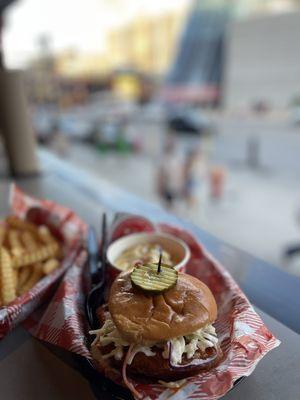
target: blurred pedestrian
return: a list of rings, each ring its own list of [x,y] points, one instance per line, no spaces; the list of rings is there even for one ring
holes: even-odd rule
[[[186,157],[184,165],[184,183],[183,190],[184,198],[188,207],[194,207],[199,205],[199,192],[202,187],[205,174],[205,162],[204,157],[201,151],[200,146],[189,150]]]
[[[55,122],[52,127],[51,140],[50,146],[55,153],[60,157],[63,158],[67,158],[70,145],[67,135],[60,131],[58,122]]]
[[[226,175],[226,171],[225,167],[221,166],[214,166],[211,168],[210,175],[210,196],[212,200],[221,200],[224,194]]]
[[[177,145],[174,137],[168,136],[161,156],[158,168],[157,181],[157,187],[158,193],[167,208],[174,208],[177,202],[182,198],[183,176],[183,169],[182,160],[177,149]]]

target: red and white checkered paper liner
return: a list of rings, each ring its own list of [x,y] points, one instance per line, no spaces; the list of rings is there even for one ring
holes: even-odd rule
[[[163,224],[154,225],[142,218],[130,216],[114,224],[112,238],[142,230],[144,225],[147,231],[154,230],[170,233],[182,239],[189,245],[191,252],[191,258],[187,266],[187,272],[199,278],[209,286],[213,293],[218,304],[218,318],[215,325],[224,355],[224,359],[217,367],[212,370],[188,379],[185,385],[175,393],[174,399],[200,399],[211,400],[220,398],[230,389],[238,378],[250,375],[260,360],[271,350],[281,344],[266,327],[230,274],[209,254],[205,250],[190,233],[179,228]],[[74,264],[65,275],[53,300],[40,320],[31,321],[31,331],[34,336],[45,341],[86,357],[90,357],[85,338],[87,328],[84,320],[83,303],[83,294],[86,287],[82,269]],[[147,385],[135,383],[136,388],[146,399],[168,399],[175,392],[158,384]],[[85,257],[84,253],[79,257]]]
[[[43,209],[54,215],[60,231],[64,238],[65,254],[60,267],[52,273],[40,280],[32,289],[16,299],[8,306],[0,308],[0,340],[11,330],[25,319],[53,293],[54,286],[57,281],[72,264],[82,244],[82,237],[86,231],[86,224],[69,209],[48,200],[40,200],[27,195],[23,192],[13,183],[10,190],[10,201],[11,213],[20,217],[24,218],[28,210],[32,207],[38,207]]]

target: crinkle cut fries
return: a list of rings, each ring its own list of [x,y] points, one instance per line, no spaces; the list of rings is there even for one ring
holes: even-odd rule
[[[8,216],[5,220],[0,222],[0,306],[4,306],[9,304],[17,297],[28,291],[44,276],[49,274],[59,267],[62,254],[62,248],[46,226],[39,226],[15,216]]]

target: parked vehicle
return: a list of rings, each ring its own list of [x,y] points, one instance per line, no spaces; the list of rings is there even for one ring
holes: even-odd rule
[[[205,134],[212,133],[213,129],[212,123],[208,117],[200,110],[197,110],[185,107],[178,107],[170,109],[167,113],[167,122],[169,130],[171,131],[183,133],[189,133],[201,135]]]

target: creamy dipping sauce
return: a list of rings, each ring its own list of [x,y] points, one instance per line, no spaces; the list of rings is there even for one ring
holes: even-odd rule
[[[133,267],[135,262],[139,260],[145,263],[154,262],[158,262],[160,253],[161,246],[159,244],[147,243],[142,243],[137,245],[130,247],[121,253],[114,263],[117,268],[124,271],[128,270]],[[174,266],[175,264],[170,255],[166,250],[162,250],[162,262],[171,266]]]

